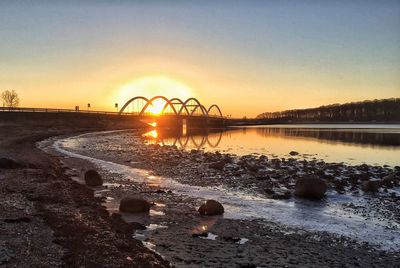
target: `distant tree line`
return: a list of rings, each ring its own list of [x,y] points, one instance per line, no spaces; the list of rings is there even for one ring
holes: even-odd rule
[[[268,112],[258,115],[256,119],[265,119],[273,121],[353,121],[400,121],[400,98],[390,98],[392,99],[368,100],[360,102],[354,102],[342,104],[335,104],[317,107],[318,108],[298,109],[276,112]]]

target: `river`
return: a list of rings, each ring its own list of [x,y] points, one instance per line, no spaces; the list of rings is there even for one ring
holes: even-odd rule
[[[156,143],[170,145],[175,145],[180,148],[190,149],[202,149],[206,151],[217,151],[239,155],[254,154],[262,154],[274,157],[285,158],[290,157],[311,159],[319,159],[329,162],[343,163],[351,165],[357,165],[362,164],[395,166],[400,164],[400,125],[344,124],[318,124],[313,125],[269,125],[242,127],[237,127],[221,130],[188,130],[182,133],[174,131],[154,130],[144,134],[148,143]],[[293,151],[297,151],[299,155],[289,155]]]

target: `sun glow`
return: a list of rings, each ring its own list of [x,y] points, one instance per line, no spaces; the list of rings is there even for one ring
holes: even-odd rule
[[[160,99],[156,99],[151,103],[147,109],[147,111],[155,115],[157,115],[161,114],[164,109],[166,102],[164,100]]]
[[[123,85],[118,89],[117,96],[117,103],[121,106],[133,97],[138,96],[142,96],[147,98],[151,98],[155,96],[164,96],[170,99],[175,97],[180,98],[184,100],[192,96],[192,90],[190,87],[179,81],[163,75],[159,75],[157,76],[148,76],[142,77],[127,83]],[[165,102],[161,100],[157,100],[153,102],[153,104],[148,107],[147,111],[155,114],[159,114],[162,110],[164,108]]]

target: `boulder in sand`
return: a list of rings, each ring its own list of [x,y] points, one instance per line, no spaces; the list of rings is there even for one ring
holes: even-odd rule
[[[213,215],[220,215],[224,213],[224,208],[220,202],[213,200],[207,200],[206,203],[203,204],[199,207],[198,212],[202,215],[212,216]]]
[[[309,177],[299,178],[296,183],[294,195],[305,198],[314,199],[322,199],[324,196],[327,189],[327,186],[325,181],[315,176],[311,176]]]
[[[384,176],[381,180],[382,185],[386,186],[386,187],[390,188],[394,186],[396,182],[396,176],[393,174],[389,174],[391,175]]]
[[[364,181],[362,185],[362,190],[365,192],[378,192],[381,185],[381,184],[380,180],[372,179],[370,180]]]
[[[151,205],[152,204],[142,198],[138,197],[124,197],[120,202],[119,211],[123,212],[134,213],[138,213],[149,212]]]
[[[97,171],[93,170],[90,170],[86,172],[84,176],[85,177],[85,181],[86,185],[94,187],[99,186],[101,186],[103,183],[103,181],[100,175]]]

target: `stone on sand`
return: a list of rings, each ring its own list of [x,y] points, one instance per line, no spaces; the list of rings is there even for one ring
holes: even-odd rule
[[[381,181],[383,185],[390,188],[394,186],[396,182],[396,176],[394,174],[390,174],[388,175],[383,177]]]
[[[224,213],[224,208],[220,202],[213,200],[207,200],[206,203],[203,204],[199,207],[198,212],[202,215],[206,215],[210,216],[215,215],[220,215]]]
[[[138,213],[149,212],[151,205],[151,203],[139,197],[124,197],[120,202],[119,211],[123,212],[132,213]]]
[[[362,185],[362,188],[364,192],[378,192],[381,184],[380,180],[371,180],[373,179],[365,181],[364,181]]]
[[[90,170],[86,172],[84,176],[85,177],[85,181],[86,185],[95,187],[97,186],[101,186],[103,183],[103,181],[100,175],[97,171],[93,170]]]
[[[294,195],[305,198],[314,199],[322,199],[324,196],[327,189],[327,187],[326,182],[322,179],[321,179],[316,176],[309,176],[311,177],[307,177],[299,178],[296,183]]]

